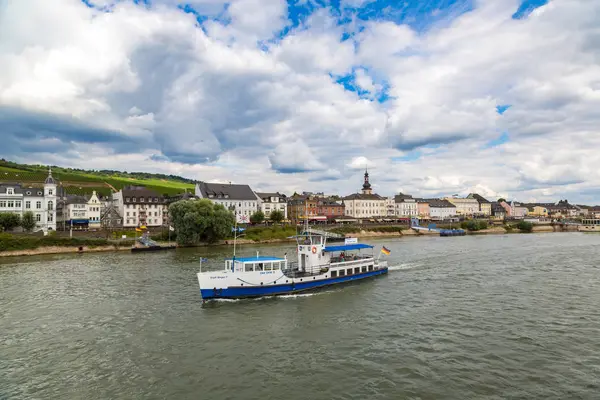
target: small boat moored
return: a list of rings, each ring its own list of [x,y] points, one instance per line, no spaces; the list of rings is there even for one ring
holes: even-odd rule
[[[386,274],[388,270],[387,262],[375,258],[373,252],[374,246],[358,243],[330,246],[326,246],[327,236],[307,230],[297,237],[297,261],[291,262],[286,258],[265,256],[247,257],[233,258],[225,260],[225,268],[219,271],[201,271],[197,274],[202,300],[244,298],[292,294],[355,281]],[[383,247],[380,254],[389,254],[389,250]]]

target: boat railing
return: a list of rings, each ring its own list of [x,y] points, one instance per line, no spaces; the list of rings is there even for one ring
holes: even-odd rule
[[[365,255],[356,255],[358,256],[346,257],[332,257],[331,260],[331,265],[333,266],[348,265],[352,265],[361,263],[367,260],[373,259],[373,256]]]
[[[297,262],[288,262],[288,268],[282,270],[283,274],[289,277],[293,278],[310,276],[314,276],[322,274],[328,271],[329,265],[325,264],[306,267],[304,270],[300,270]]]

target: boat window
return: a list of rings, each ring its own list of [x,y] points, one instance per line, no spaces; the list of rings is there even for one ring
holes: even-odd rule
[[[354,273],[357,274],[360,272],[360,268],[359,267],[355,267],[357,268],[354,268]]]
[[[272,263],[268,262],[266,263],[264,263],[264,270],[267,271],[271,271],[272,269]]]
[[[346,270],[347,274],[348,275],[352,275],[352,268],[350,268]]]
[[[361,267],[361,272],[367,272],[367,268],[368,267],[365,266]]]
[[[257,263],[259,264],[255,265],[255,271],[263,271],[264,269],[264,263]]]
[[[279,270],[280,268],[280,266],[281,262],[274,262],[272,265],[272,269],[275,270]]]
[[[337,277],[338,274],[337,271],[331,271],[331,277],[333,278]]]
[[[373,271],[373,265],[369,265],[368,268],[369,271]]]
[[[345,270],[339,270],[339,276],[345,276]]]
[[[254,269],[254,264],[252,264],[248,263],[250,264],[245,264],[245,272],[252,272]]]

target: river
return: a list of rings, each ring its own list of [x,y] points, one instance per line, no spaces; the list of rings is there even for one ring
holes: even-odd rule
[[[209,258],[206,268],[219,268],[230,247],[186,249],[155,254],[103,253],[0,259],[0,399],[387,399],[597,399],[600,393],[600,234],[558,233],[550,234],[473,236],[450,238],[429,237],[376,240],[371,243],[391,249],[389,274],[366,282],[311,294],[259,300],[224,301],[202,304],[195,275],[200,255]],[[291,245],[241,246],[238,255],[294,253]]]

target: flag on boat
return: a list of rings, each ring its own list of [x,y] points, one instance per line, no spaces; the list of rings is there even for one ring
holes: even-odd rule
[[[388,255],[392,252],[384,246],[382,246],[381,252],[386,255]]]
[[[209,260],[206,258],[201,258],[201,262],[206,262]]]
[[[146,229],[148,228],[144,225],[140,226],[140,229]]]
[[[169,230],[171,231],[175,231],[175,228],[171,226],[169,226]]]

